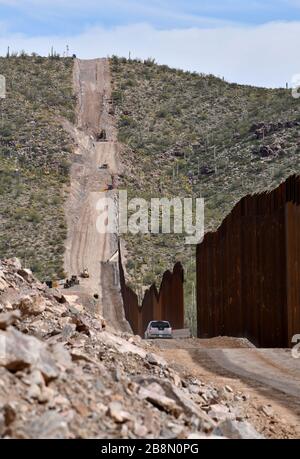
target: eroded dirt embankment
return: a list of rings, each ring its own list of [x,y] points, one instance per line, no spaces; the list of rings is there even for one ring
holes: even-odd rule
[[[76,60],[74,67],[74,86],[77,97],[77,125],[68,127],[72,132],[76,142],[76,149],[71,170],[71,181],[69,197],[66,206],[66,214],[68,229],[64,262],[65,270],[68,275],[79,275],[87,267],[91,278],[81,280],[80,287],[66,292],[73,295],[83,292],[93,295],[98,293],[100,311],[111,325],[121,330],[128,330],[128,325],[124,318],[123,307],[118,280],[115,275],[116,271],[107,262],[118,248],[117,234],[99,234],[96,224],[100,213],[97,209],[97,204],[104,195],[104,191],[114,180],[118,173],[119,168],[118,153],[118,144],[116,140],[116,131],[113,118],[109,113],[111,90],[109,63],[107,59],[97,59],[93,60]],[[102,131],[106,133],[106,141],[98,141],[98,136]],[[105,192],[105,196],[114,197],[115,191]],[[99,168],[105,163],[109,166],[106,170]]]

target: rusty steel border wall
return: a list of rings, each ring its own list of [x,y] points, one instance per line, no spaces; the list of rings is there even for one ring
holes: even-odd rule
[[[143,337],[148,324],[152,320],[168,320],[174,329],[184,329],[184,295],[183,291],[184,275],[183,269],[181,263],[175,264],[173,271],[166,271],[163,276],[159,292],[154,284],[146,291],[141,306],[139,303],[138,296],[126,283],[121,257],[121,252],[119,249],[119,258],[121,289],[123,300],[125,316],[131,327],[134,333]]]
[[[203,338],[223,336],[247,337],[256,345],[262,347],[290,347],[292,336],[300,332],[300,176],[291,176],[275,190],[259,194],[246,196],[238,202],[216,232],[206,234],[202,243],[197,246],[197,311],[198,337]]]

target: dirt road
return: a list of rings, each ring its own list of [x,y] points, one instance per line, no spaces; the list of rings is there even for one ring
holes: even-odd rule
[[[76,126],[66,126],[73,135],[77,146],[71,170],[71,181],[69,197],[66,207],[68,230],[65,255],[65,269],[69,276],[73,274],[79,275],[85,267],[89,269],[90,279],[82,280],[79,288],[64,292],[74,302],[78,296],[88,302],[88,297],[98,294],[100,311],[111,326],[127,332],[129,328],[124,316],[116,262],[105,263],[118,249],[117,234],[100,234],[97,230],[96,223],[99,213],[96,208],[99,199],[103,197],[103,190],[119,172],[118,146],[113,118],[109,113],[111,95],[109,65],[106,58],[88,61],[76,60],[74,72],[74,85],[78,98],[77,121]],[[190,339],[165,341],[156,341],[153,345],[171,365],[175,367],[183,374],[189,374],[207,383],[222,387],[229,385],[236,391],[250,396],[245,403],[247,415],[260,432],[268,437],[281,438],[300,438],[300,360],[292,359],[290,350],[266,350],[251,348],[246,340],[237,340],[233,338],[219,338],[211,340]],[[274,415],[266,415],[259,409],[266,405],[274,411]],[[97,141],[97,135],[104,129],[106,133],[107,141]],[[114,199],[115,190],[105,193]],[[99,169],[103,163],[108,163],[108,169]]]
[[[104,196],[115,198],[115,190],[103,193],[107,186],[112,184],[119,171],[118,158],[118,146],[113,118],[109,113],[111,93],[109,63],[107,59],[97,59],[93,60],[76,60],[74,67],[74,86],[77,97],[77,121],[75,127],[68,126],[74,137],[77,146],[73,163],[71,169],[71,181],[69,197],[65,208],[68,228],[64,264],[66,273],[70,276],[74,274],[79,275],[87,267],[91,278],[81,280],[80,290],[92,294],[99,294],[100,311],[111,325],[123,330],[128,330],[128,325],[124,318],[123,308],[119,284],[116,277],[117,269],[113,269],[107,261],[118,250],[118,240],[116,234],[100,234],[96,226],[97,220],[100,215],[97,205]],[[106,141],[99,141],[99,136],[104,129],[106,136]],[[106,170],[99,168],[105,163],[109,166]]]
[[[249,399],[246,410],[253,424],[268,437],[281,438],[300,438],[300,359],[292,359],[291,350],[283,349],[258,349],[247,346],[247,341],[231,338],[217,338],[210,340],[190,339],[186,340],[156,341],[155,344],[160,350],[161,355],[184,374],[189,373],[204,382],[209,382],[223,387],[228,384],[235,390],[248,395]],[[263,406],[270,406],[274,412],[274,416],[267,417],[259,408]]]

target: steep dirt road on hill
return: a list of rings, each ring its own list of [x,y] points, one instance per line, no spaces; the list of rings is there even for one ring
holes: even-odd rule
[[[111,184],[119,169],[118,160],[118,146],[113,118],[109,113],[111,94],[109,63],[107,59],[85,60],[76,60],[74,67],[74,86],[77,97],[77,120],[76,127],[68,127],[72,131],[77,145],[74,161],[71,168],[71,182],[69,198],[66,207],[66,215],[68,227],[64,264],[66,273],[70,276],[74,274],[79,275],[87,267],[91,278],[82,280],[78,289],[92,295],[96,293],[99,295],[101,312],[110,325],[121,330],[128,330],[128,325],[124,318],[123,307],[117,275],[117,270],[112,268],[107,261],[118,249],[118,240],[116,234],[100,234],[97,230],[96,223],[100,213],[96,207],[99,200],[103,198],[103,191]],[[102,130],[106,131],[106,141],[97,141]],[[115,191],[108,191],[104,196],[114,198]],[[99,169],[104,163],[108,163],[108,169]],[[74,288],[70,293],[74,294]]]
[[[248,414],[252,422],[260,431],[264,422],[268,421],[270,430],[267,435],[276,438],[284,437],[288,434],[289,438],[300,438],[300,360],[292,357],[290,349],[258,349],[247,346],[247,340],[231,338],[217,338],[209,340],[193,339],[187,340],[156,341],[155,345],[159,347],[164,358],[184,373],[188,373],[204,382],[212,382],[217,385],[223,386],[228,385],[233,389],[249,396]],[[261,409],[261,416],[257,417],[257,407],[268,407],[271,414],[267,415]]]

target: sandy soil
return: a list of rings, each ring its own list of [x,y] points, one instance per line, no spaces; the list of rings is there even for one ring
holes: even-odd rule
[[[118,161],[118,146],[113,118],[109,113],[109,103],[111,95],[109,64],[106,59],[85,60],[76,60],[74,68],[74,86],[78,101],[76,127],[66,126],[72,133],[75,139],[77,146],[71,170],[71,182],[69,198],[65,207],[68,227],[64,264],[66,273],[70,276],[74,274],[79,275],[87,267],[91,278],[81,280],[77,294],[81,291],[100,295],[100,311],[108,321],[110,325],[122,330],[128,330],[128,325],[124,317],[119,281],[116,277],[117,271],[107,262],[118,249],[118,239],[116,234],[101,234],[97,231],[96,222],[101,213],[96,209],[97,204],[104,196],[115,198],[115,190],[103,193],[105,189],[113,182],[113,177],[117,176],[119,168]],[[108,141],[97,141],[97,136],[104,128]],[[107,170],[101,170],[100,166],[105,163],[109,164]],[[74,289],[63,293],[74,295]]]
[[[234,389],[250,397],[247,403],[247,414],[252,423],[269,438],[300,438],[300,359],[292,359],[291,350],[285,349],[256,349],[245,339],[225,338],[207,340],[195,339],[166,341],[158,340],[154,342],[153,346],[158,347],[162,356],[173,366],[183,373],[192,375],[204,382],[213,384],[222,387],[228,385]],[[269,406],[274,412],[274,416],[267,417],[261,410],[262,406]]]

